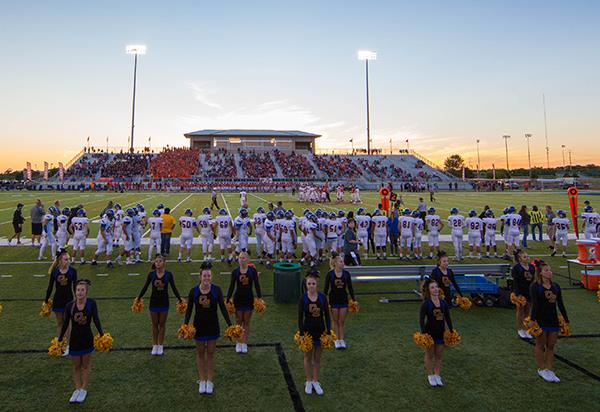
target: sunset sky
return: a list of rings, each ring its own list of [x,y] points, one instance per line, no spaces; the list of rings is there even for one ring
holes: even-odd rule
[[[23,168],[27,160],[41,168],[44,160],[55,164],[68,161],[84,144],[88,135],[92,145],[104,147],[108,135],[110,146],[126,146],[130,129],[133,57],[125,54],[126,44],[146,44],[149,52],[139,60],[136,123],[136,146],[146,145],[150,135],[153,147],[188,145],[183,133],[206,128],[293,129],[322,134],[318,148],[350,148],[349,138],[354,138],[355,147],[366,146],[364,63],[357,60],[356,52],[361,49],[377,50],[378,59],[370,64],[372,145],[388,150],[391,137],[394,149],[405,148],[407,138],[411,147],[439,164],[450,154],[460,153],[473,168],[477,167],[476,139],[480,139],[481,167],[505,167],[503,134],[509,135],[510,167],[527,166],[526,133],[532,133],[532,164],[545,165],[544,118],[541,94],[546,95],[551,165],[562,165],[561,144],[572,150],[574,164],[599,163],[600,143],[600,1],[309,1],[298,2],[258,1],[252,2],[188,2],[116,1],[112,2],[42,1],[4,3],[0,17],[0,140],[0,171]]]

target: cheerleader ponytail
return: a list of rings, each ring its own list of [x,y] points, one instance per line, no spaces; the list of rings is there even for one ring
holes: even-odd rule
[[[540,258],[536,258],[533,262],[534,265],[536,270],[535,271],[535,281],[539,283],[543,282],[542,281],[541,274],[542,269],[546,266],[549,266],[545,261]]]
[[[62,258],[62,256],[68,253],[66,249],[62,249],[60,250],[59,250],[52,263],[49,269],[48,270],[48,275],[51,275],[58,266],[61,258]]]

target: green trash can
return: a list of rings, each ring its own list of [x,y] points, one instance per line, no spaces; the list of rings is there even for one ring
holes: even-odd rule
[[[292,263],[282,262],[273,265],[274,271],[274,299],[276,303],[297,303],[300,296],[302,288],[301,269],[301,265],[297,263]]]

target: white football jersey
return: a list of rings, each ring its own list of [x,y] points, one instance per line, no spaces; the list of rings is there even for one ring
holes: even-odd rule
[[[424,228],[424,223],[422,219],[420,218],[413,218],[413,226],[415,231],[415,235],[418,236],[420,236]]]
[[[483,228],[483,221],[478,217],[470,217],[466,219],[466,223],[469,233],[472,233],[481,232]]]
[[[163,221],[162,217],[154,217],[154,216],[148,219],[148,223],[150,227],[151,234],[149,235],[153,238],[159,238],[161,235],[161,230],[163,222]]]
[[[491,217],[487,217],[483,219],[482,220],[485,225],[486,231],[486,233],[489,233],[496,232],[497,228],[497,219]]]
[[[57,233],[63,233],[63,234],[67,232],[67,227],[68,217],[64,215],[60,215],[55,219],[57,219],[58,225]]]
[[[218,215],[215,220],[217,225],[218,232],[218,236],[223,237],[230,237],[232,233],[231,232],[231,228],[232,220],[230,216],[228,215]]]
[[[569,219],[565,218],[555,218],[554,221],[555,226],[556,224],[556,228],[557,232],[559,232],[563,233],[568,232],[570,223]]]
[[[86,236],[87,229],[88,223],[89,221],[87,217],[74,217],[71,221],[72,226],[73,224],[74,232],[74,237],[82,237]]]
[[[357,224],[357,232],[363,234],[367,233],[371,223],[371,217],[370,217],[366,215],[358,215],[354,217]]]
[[[408,234],[412,234],[413,218],[410,216],[400,216],[398,219],[398,223],[401,233],[406,235]]]
[[[439,215],[427,215],[425,218],[429,232],[430,233],[435,234],[439,233],[441,226],[441,219]]]
[[[200,229],[200,234],[203,236],[212,236],[212,224],[215,222],[210,214],[204,214],[197,217],[197,225]]]
[[[264,231],[264,222],[266,219],[266,214],[264,213],[255,213],[253,216],[253,221],[257,232],[261,232]]]
[[[371,219],[375,227],[374,230],[374,234],[377,235],[386,235],[387,233],[387,222],[388,218],[385,216],[380,215],[378,216],[373,216]]]
[[[188,238],[193,237],[193,229],[196,225],[196,221],[193,217],[189,216],[183,216],[179,218],[179,222],[181,229],[181,237],[183,237]]]
[[[450,227],[453,232],[463,232],[463,229],[465,225],[465,220],[464,216],[460,215],[450,215],[448,218],[448,223]]]

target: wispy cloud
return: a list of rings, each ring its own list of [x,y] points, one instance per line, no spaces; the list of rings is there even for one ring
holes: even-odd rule
[[[210,96],[215,94],[214,90],[209,89],[206,83],[191,82],[187,82],[186,85],[191,89],[194,94],[194,98],[199,102],[207,106],[217,109],[223,109],[222,105],[214,101]]]

